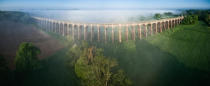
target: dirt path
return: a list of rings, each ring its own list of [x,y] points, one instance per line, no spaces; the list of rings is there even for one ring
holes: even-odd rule
[[[31,42],[35,45],[41,49],[41,53],[39,57],[39,59],[42,59],[49,56],[53,54],[57,51],[64,47],[59,41],[51,37],[43,32],[42,32],[37,29],[32,25],[27,25],[19,23],[17,23],[10,21],[0,21],[0,55],[2,55],[6,58],[9,63],[9,67],[13,69],[14,69],[14,58],[19,45],[23,42]]]

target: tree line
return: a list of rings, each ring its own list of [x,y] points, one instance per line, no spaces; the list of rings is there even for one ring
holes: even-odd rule
[[[180,15],[184,16],[184,21],[183,19],[182,24],[187,25],[194,24],[198,22],[198,21],[202,21],[205,22],[209,27],[210,25],[210,10],[184,10],[180,13],[182,14],[176,15],[178,14],[174,14],[171,12],[166,12],[162,14],[158,13],[157,12],[154,16],[154,19],[158,20],[166,18],[176,17],[177,16],[182,16]]]
[[[68,52],[66,52],[67,56],[69,56],[70,60],[69,60],[68,64],[72,64],[70,66],[74,68],[76,76],[80,79],[81,83],[79,83],[83,86],[128,86],[132,85],[132,84],[131,80],[127,77],[124,71],[118,67],[118,63],[117,60],[110,57],[107,57],[103,55],[103,49],[99,48],[97,48],[94,46],[89,46],[87,42],[82,42],[78,44],[72,43],[72,46],[70,47]],[[17,85],[23,86],[24,81],[29,74],[34,71],[38,71],[44,67],[42,63],[38,58],[38,56],[41,52],[40,49],[31,43],[25,42],[24,42],[20,44],[19,48],[16,53],[15,61],[14,62],[16,67],[15,72],[14,79]],[[1,77],[2,80],[9,77],[7,76],[10,74],[5,75],[5,73],[8,73],[9,69],[6,65],[7,64],[4,58],[2,56],[0,59],[1,62],[0,67],[1,74],[5,77]],[[10,84],[9,82],[5,84]]]

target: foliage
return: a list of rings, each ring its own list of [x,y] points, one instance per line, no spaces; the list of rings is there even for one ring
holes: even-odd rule
[[[171,12],[165,12],[164,15],[167,16],[173,16],[173,13]]]
[[[208,25],[209,27],[210,25],[210,14],[205,14],[204,16],[204,20]]]
[[[119,67],[123,69],[132,81],[134,86],[142,86],[147,85],[153,83],[152,85],[156,86],[160,85],[161,86],[168,86],[172,84],[179,86],[183,85],[184,86],[188,85],[192,86],[196,86],[204,83],[209,84],[208,81],[210,78],[204,76],[209,76],[210,67],[209,65],[210,59],[207,57],[210,57],[209,53],[210,43],[209,38],[210,28],[207,27],[205,23],[199,21],[199,22],[193,25],[178,25],[175,29],[171,30],[167,30],[162,33],[157,34],[152,36],[150,36],[146,39],[138,40],[134,41],[130,40],[119,43],[118,42],[105,44],[101,43],[96,46],[104,49],[104,55],[110,57],[115,57],[119,63]],[[191,83],[196,79],[197,83]],[[154,82],[151,82],[151,78],[152,80]]]
[[[187,15],[186,17],[185,15],[183,22],[182,20],[182,24],[189,25],[190,24],[194,24],[198,22],[198,15]]]
[[[154,15],[154,18],[158,20],[161,19],[161,14],[157,13]]]
[[[125,74],[123,70],[118,70],[116,74],[113,75],[113,77],[111,77],[111,80],[113,84],[109,86],[125,86],[132,85],[132,83],[129,79],[125,77]]]
[[[177,17],[181,15],[174,14],[171,12],[165,12],[162,16],[162,17],[167,18]]]
[[[155,19],[158,20],[166,18],[170,18],[178,16],[179,15],[176,15],[171,12],[166,12],[162,14],[158,13],[157,12],[154,16]]]
[[[95,47],[90,47],[92,48],[86,48],[84,49],[82,54],[78,60],[77,61],[75,65],[75,71],[78,77],[82,79],[82,85],[87,86],[127,86],[131,85],[131,81],[125,77],[124,73],[122,70],[118,70],[118,72],[117,73],[113,72],[115,71],[114,68],[118,65],[116,60],[108,58],[104,56],[103,57],[102,51],[104,50],[100,49],[96,49]]]
[[[89,63],[87,60],[88,54],[84,55],[84,51],[88,52],[88,47],[87,43],[76,43],[71,44],[66,56],[66,50],[59,52],[51,57],[46,62],[47,67],[37,73],[32,74],[28,79],[30,80],[23,81],[29,84],[25,86],[34,85],[34,86],[43,85],[69,85],[72,81],[75,82],[74,79],[69,79],[69,78],[74,78],[74,72],[68,71],[71,70],[76,72],[76,68],[81,77],[88,79],[92,86],[92,83],[103,81],[95,78],[96,76],[92,70],[96,70],[98,68],[101,70],[107,68],[106,66],[101,68],[98,67],[103,64],[100,64],[100,62],[108,63],[103,61],[105,59],[109,59],[108,61],[114,62],[117,61],[110,61],[113,60],[104,56],[115,57],[119,63],[120,68],[123,68],[124,72],[121,70],[117,70],[117,65],[111,68],[110,72],[113,76],[110,77],[108,84],[111,86],[121,86],[126,85],[123,83],[131,83],[130,80],[125,77],[125,72],[133,80],[135,86],[154,85],[168,86],[172,84],[180,86],[180,85],[187,86],[190,82],[190,86],[197,85],[200,83],[205,84],[205,81],[209,80],[209,73],[203,72],[203,70],[209,70],[209,61],[210,63],[209,54],[209,28],[205,27],[207,26],[201,22],[197,24],[191,25],[182,25],[173,30],[154,35],[145,40],[124,42],[120,44],[119,43],[107,43],[103,47],[105,55],[100,57],[96,60],[90,62],[97,61],[96,63],[100,65],[95,65]],[[72,64],[77,64],[77,67],[65,69],[65,65],[63,65],[69,57],[73,60]],[[89,82],[83,79],[83,85],[88,85],[84,82]],[[202,17],[198,16],[199,20]],[[89,75],[87,76],[81,76],[83,75]],[[107,49],[108,44],[110,45]],[[96,44],[100,45],[101,43]],[[98,55],[92,56],[94,57]],[[0,61],[4,61],[0,59]],[[97,85],[100,83],[96,83]],[[103,74],[100,75],[103,76]],[[33,81],[36,80],[36,82]]]
[[[153,44],[153,45],[158,47],[163,50],[172,54],[173,55],[175,55],[178,60],[186,65],[187,67],[194,68],[202,70],[210,70],[209,61],[210,63],[209,54],[209,50],[208,50],[210,47],[209,45],[210,43],[209,39],[210,35],[210,28],[208,28],[206,24],[202,22],[198,22],[197,24],[193,25],[183,25],[176,28],[175,29],[174,31],[170,31],[159,34],[152,37],[148,38],[149,43]]]
[[[88,43],[84,41],[82,42],[76,43],[72,43],[72,45],[71,45],[69,50],[66,52],[68,53],[66,53],[69,58],[69,61],[71,62],[69,62],[71,66],[75,66],[73,65],[75,64],[77,60],[80,56],[82,54],[82,50],[83,50],[88,47]]]
[[[30,24],[34,23],[36,21],[31,17],[30,16],[30,15],[26,13],[13,11],[0,11],[0,21],[5,20],[14,21],[15,22],[19,22],[23,23]]]
[[[38,55],[39,53],[40,55],[40,49],[35,46],[31,43],[24,42],[22,43],[21,43],[17,52],[16,55],[15,61],[16,69],[18,72],[22,72],[31,71],[36,69],[40,67],[40,63],[37,57]]]
[[[191,15],[197,15],[198,16],[198,20],[203,21],[209,25],[209,19],[208,21],[209,17],[208,17],[210,13],[210,10],[196,10],[190,9],[192,10],[187,10],[182,12],[182,15],[188,16]]]

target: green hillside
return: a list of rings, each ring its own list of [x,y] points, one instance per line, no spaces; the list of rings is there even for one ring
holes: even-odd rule
[[[181,25],[175,28],[174,30],[168,31],[165,32],[148,38],[148,42],[153,45],[156,46],[162,50],[171,54],[175,56],[179,61],[183,63],[187,66],[189,67],[196,68],[204,70],[210,70],[210,53],[209,55],[210,51],[210,29],[206,24],[202,22],[198,22],[197,24],[193,25]]]

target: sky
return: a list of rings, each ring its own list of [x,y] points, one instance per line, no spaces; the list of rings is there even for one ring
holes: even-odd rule
[[[0,0],[0,10],[1,8],[4,9],[70,9],[74,8],[81,9],[129,9],[148,8],[152,8],[150,9],[157,8],[179,8],[193,8],[198,9],[202,8],[206,9],[210,8],[210,0]]]

